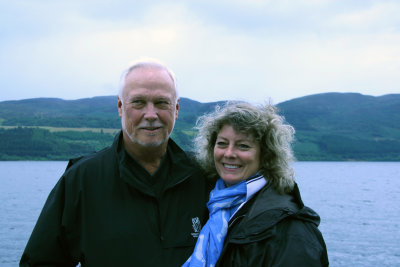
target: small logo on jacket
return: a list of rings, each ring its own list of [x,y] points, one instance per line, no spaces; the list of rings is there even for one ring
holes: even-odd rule
[[[194,217],[193,219],[192,217],[192,227],[194,232],[190,234],[195,238],[197,238],[199,235],[201,228],[201,223],[199,218],[198,217]]]

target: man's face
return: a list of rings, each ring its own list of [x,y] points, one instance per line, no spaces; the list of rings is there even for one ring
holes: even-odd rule
[[[172,131],[178,114],[179,106],[178,101],[176,101],[176,93],[173,82],[167,71],[159,68],[140,68],[131,71],[126,77],[126,81],[123,93],[123,99],[118,99],[118,108],[124,136],[129,137],[130,145],[144,147],[156,147],[167,144],[168,139]],[[123,139],[128,141],[128,138]]]

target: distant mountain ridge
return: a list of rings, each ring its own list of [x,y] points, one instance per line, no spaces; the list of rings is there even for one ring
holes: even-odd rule
[[[278,105],[286,120],[294,126],[297,132],[297,156],[303,160],[316,156],[321,160],[400,160],[400,94],[393,94],[376,97],[353,93],[326,93],[307,96],[284,102]]]
[[[336,131],[340,130],[346,132],[362,128],[367,131],[369,127],[377,128],[384,126],[400,129],[400,94],[394,94],[377,97],[364,95],[356,93],[328,93],[322,94],[312,95],[294,99],[279,104],[280,109],[286,113],[287,120],[294,124],[298,130],[315,130],[328,129],[332,131]],[[322,119],[316,126],[312,123],[318,118]],[[338,125],[341,129],[337,129]]]
[[[296,141],[294,145],[296,157],[301,160],[400,160],[400,94],[394,94],[377,97],[364,95],[356,93],[325,93],[306,96],[279,103],[277,106],[286,119],[296,129]],[[117,96],[101,96],[75,100],[66,100],[54,98],[38,98],[0,102],[0,126],[25,126],[118,129],[121,127],[117,109]],[[215,105],[225,103],[225,101],[203,103],[186,98],[181,98],[179,117],[172,137],[188,151],[191,146],[191,140],[194,134],[193,126],[199,116],[214,109]],[[57,156],[58,147],[67,147],[65,151],[75,151],[73,155],[86,152],[85,142],[94,144],[99,137],[93,136],[89,137],[70,133],[49,133],[52,144],[47,152],[42,154],[39,159],[61,159],[70,155],[66,152]],[[0,150],[0,159],[14,159],[35,158],[28,155],[30,150],[14,152],[11,143],[18,144],[17,134],[8,129],[0,129]],[[23,135],[28,139],[32,136],[41,136],[37,129]],[[100,144],[94,145],[89,149],[97,149],[106,144],[107,139]],[[23,128],[19,128],[19,134],[22,134]],[[71,135],[77,136],[72,141]],[[31,142],[25,145],[30,146]]]

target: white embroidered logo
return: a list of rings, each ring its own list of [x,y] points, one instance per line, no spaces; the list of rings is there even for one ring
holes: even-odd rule
[[[195,238],[197,238],[199,235],[201,228],[201,223],[199,218],[198,217],[194,217],[193,219],[192,217],[192,227],[194,232],[190,234]]]

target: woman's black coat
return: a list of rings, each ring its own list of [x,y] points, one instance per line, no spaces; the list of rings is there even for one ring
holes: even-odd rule
[[[318,214],[303,204],[297,184],[291,194],[279,194],[270,185],[266,185],[263,189],[240,209],[236,215],[230,220],[227,237],[226,237],[223,249],[216,267],[229,266],[249,266],[253,267],[262,266],[293,266],[300,267],[327,266],[329,265],[326,247],[323,237],[318,228],[320,220]]]

